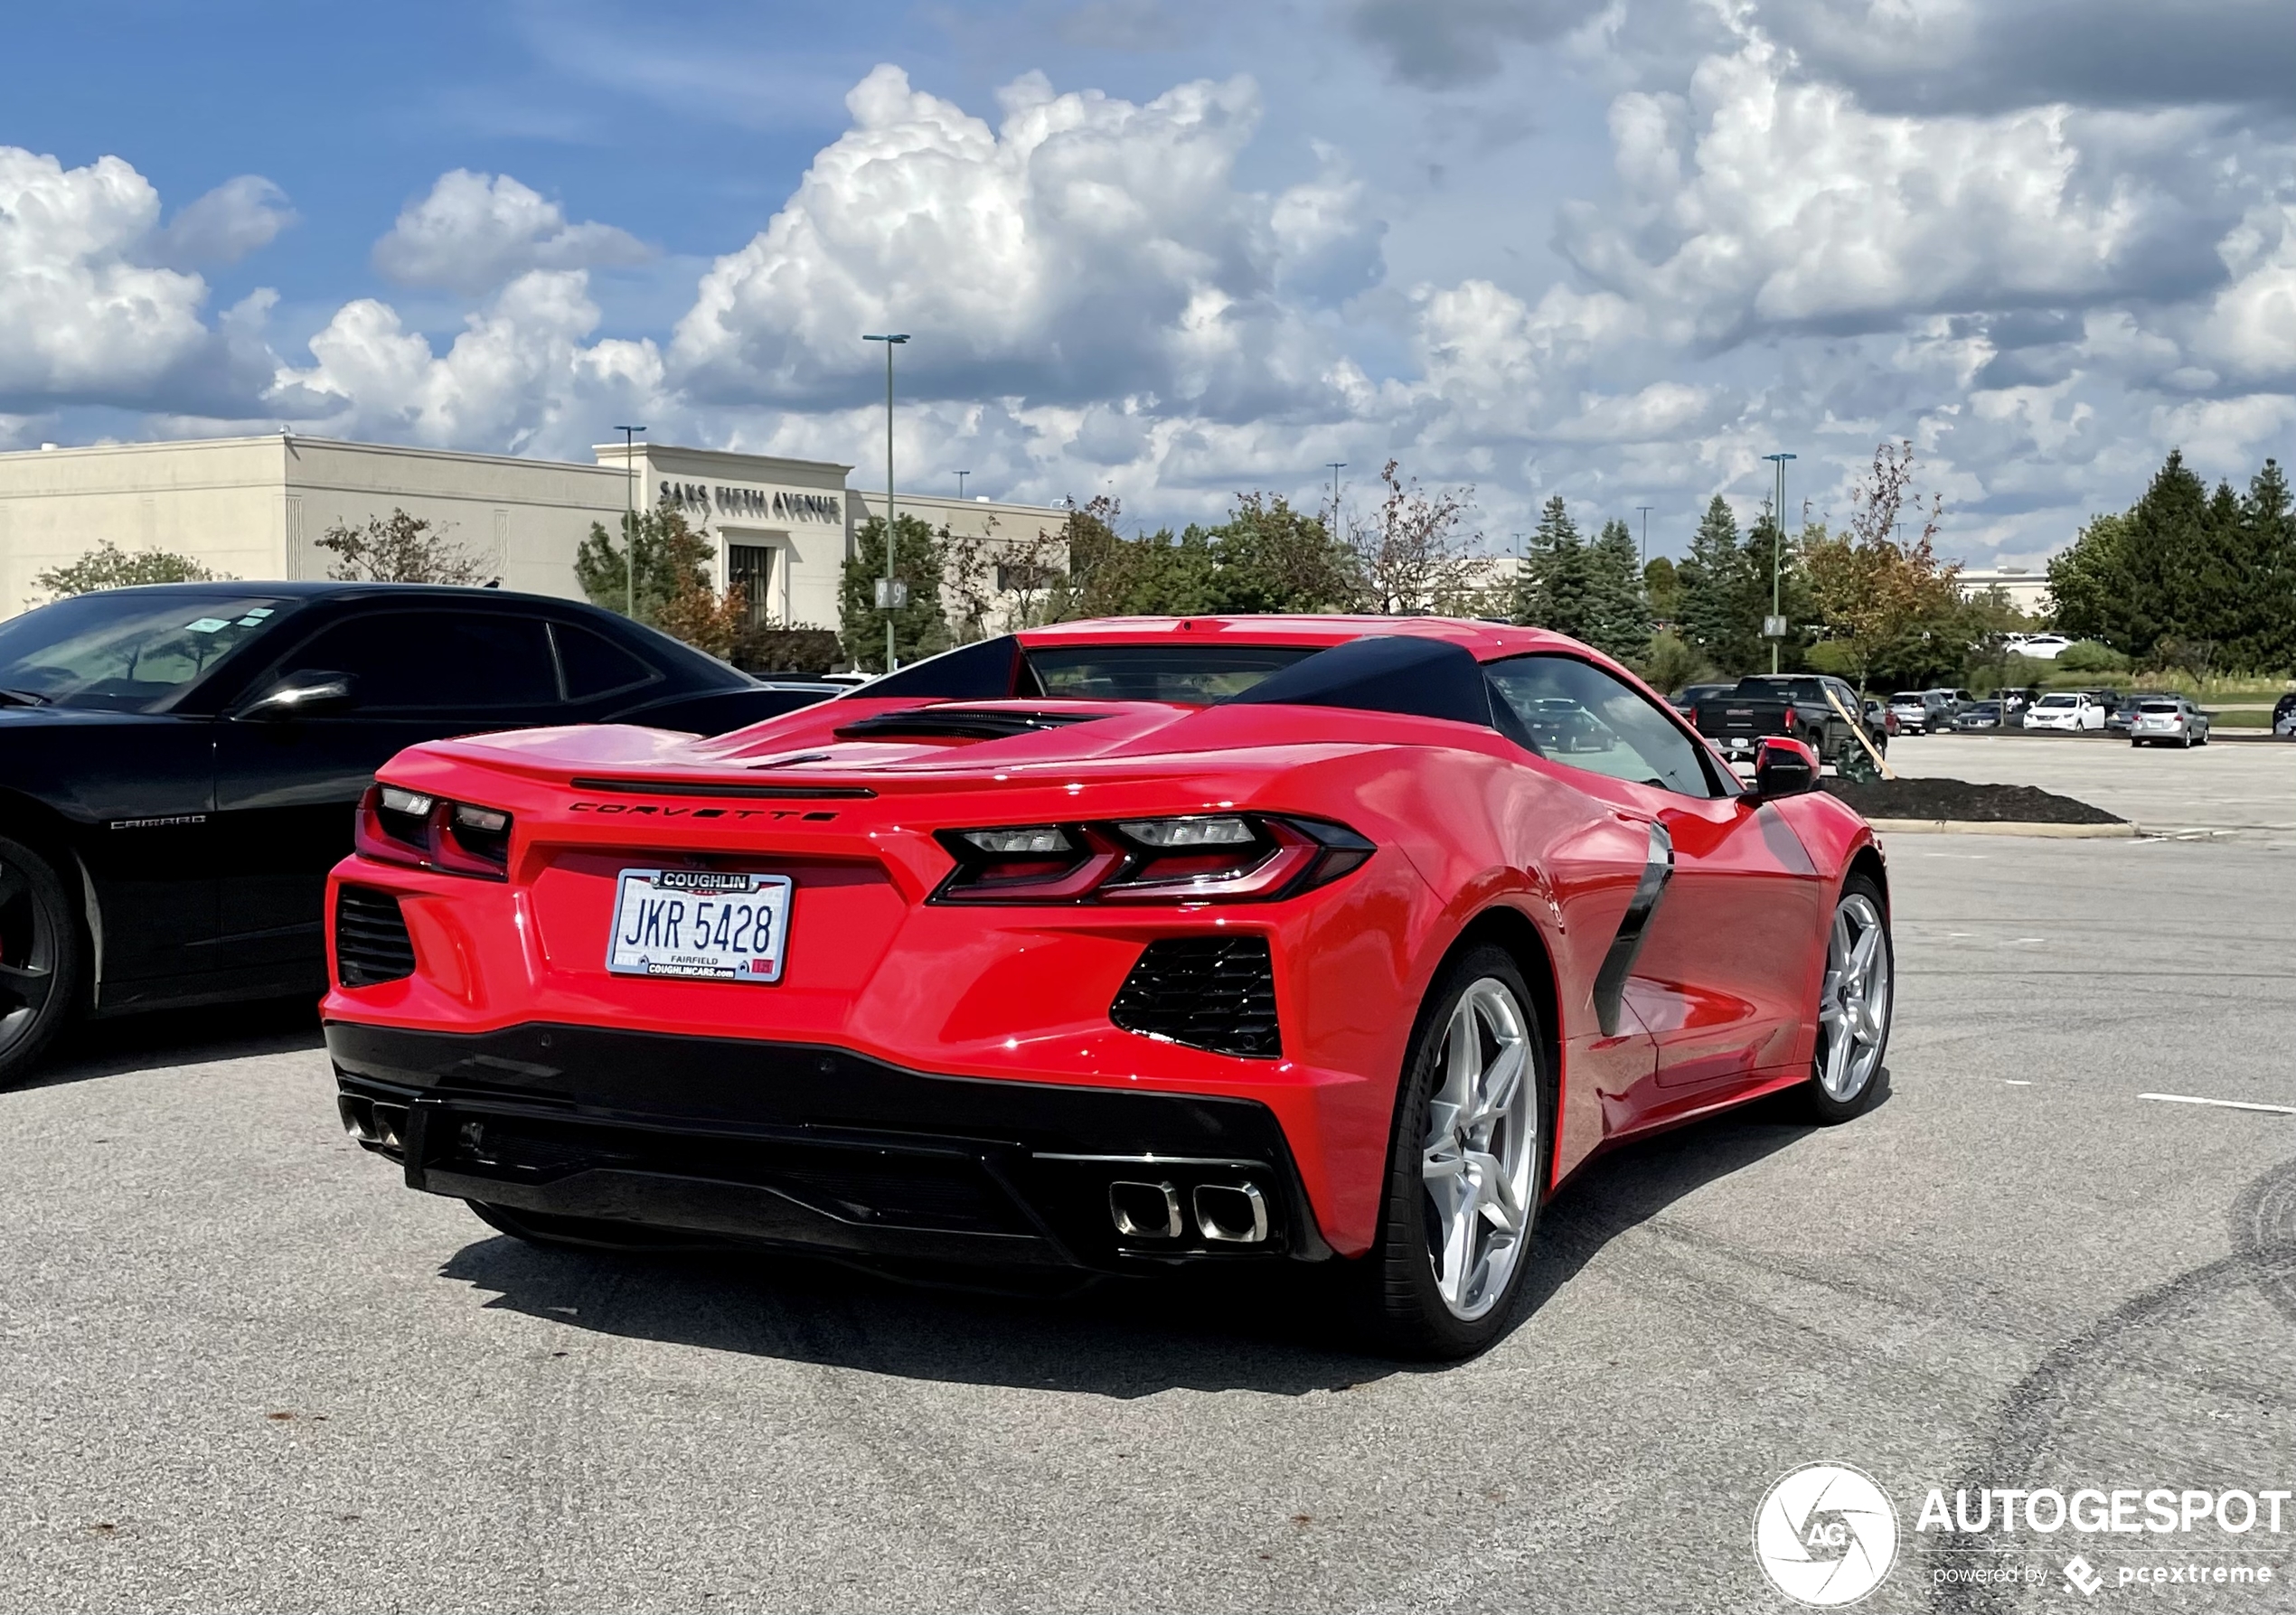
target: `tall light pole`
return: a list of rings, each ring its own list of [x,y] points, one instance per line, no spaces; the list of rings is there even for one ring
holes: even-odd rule
[[[1327,467],[1332,471],[1332,493],[1333,506],[1331,533],[1327,536],[1337,539],[1340,521],[1340,472],[1347,463],[1343,462],[1327,463]]]
[[[1783,631],[1781,596],[1781,583],[1785,464],[1798,457],[1792,453],[1775,453],[1763,457],[1775,467],[1775,501],[1773,511],[1774,537],[1773,606],[1770,621],[1764,624],[1772,643],[1772,673],[1779,671],[1780,650]]]
[[[960,502],[965,497],[965,480],[970,474],[969,471],[960,470],[955,474],[959,483],[958,496]]]
[[[1652,507],[1646,504],[1636,507],[1642,517],[1642,540],[1640,549],[1640,564],[1646,568],[1648,561],[1647,549],[1648,532],[1648,516]]]
[[[887,472],[887,504],[885,534],[886,565],[883,607],[886,611],[886,672],[896,671],[896,646],[894,613],[897,608],[895,569],[894,395],[894,349],[910,340],[908,333],[865,334],[863,340],[886,343]]]
[[[616,428],[624,431],[626,437],[626,560],[627,564],[627,615],[635,619],[635,556],[636,539],[634,485],[635,471],[634,440],[635,436],[646,432],[645,426],[622,426]]]

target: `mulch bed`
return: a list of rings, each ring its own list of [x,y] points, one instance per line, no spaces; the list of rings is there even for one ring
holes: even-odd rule
[[[1916,778],[1862,783],[1827,778],[1821,787],[1868,819],[2078,824],[2124,823],[2120,817],[2083,802],[2031,786],[1975,784],[1943,778]]]

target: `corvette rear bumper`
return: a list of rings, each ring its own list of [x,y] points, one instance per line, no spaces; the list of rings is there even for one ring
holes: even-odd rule
[[[1072,1267],[1120,1272],[1181,1263],[1329,1257],[1280,1125],[1267,1106],[1245,1099],[917,1073],[836,1047],[535,1023],[476,1035],[390,1028],[337,1020],[325,1027],[346,1126],[369,1148],[401,1164],[409,1187],[546,1217],[568,1217],[628,1229],[633,1240],[770,1244],[861,1259]],[[1120,1229],[1111,1194],[1170,1208],[1169,1224]],[[1235,1211],[1256,1203],[1264,1221]]]

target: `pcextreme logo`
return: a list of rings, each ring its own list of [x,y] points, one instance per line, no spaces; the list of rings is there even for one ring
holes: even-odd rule
[[[1885,1577],[1896,1555],[1898,1526],[1896,1510],[1876,1482],[1862,1470],[1839,1464],[1812,1463],[1789,1472],[1772,1486],[1758,1507],[1752,1539],[1755,1556],[1771,1582],[1788,1597],[1811,1606],[1830,1607],[1854,1603],[1874,1590]]]

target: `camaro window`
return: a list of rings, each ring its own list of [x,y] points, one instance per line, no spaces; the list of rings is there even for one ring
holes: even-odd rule
[[[1210,705],[1243,692],[1273,673],[1314,653],[1319,647],[1204,644],[1125,645],[1031,647],[1026,654],[1049,699],[1149,700],[1196,705]]]
[[[551,624],[568,700],[584,700],[632,689],[659,677],[655,671],[626,651],[590,630],[562,623]]]
[[[1633,690],[1589,664],[1567,656],[1536,654],[1488,663],[1484,671],[1494,692],[1520,718],[1539,755],[1561,765],[1698,797],[1712,796],[1716,791],[1695,743],[1673,722]]]
[[[0,629],[0,700],[136,712],[148,710],[197,678],[241,644],[264,632],[281,607],[278,598],[231,594],[158,596],[99,593],[67,599],[18,617]]]
[[[322,631],[282,663],[278,671],[321,671],[349,673],[357,681],[357,703],[362,710],[522,708],[558,703],[560,689],[546,630],[541,622],[498,614],[453,610],[400,610],[361,615]]]

